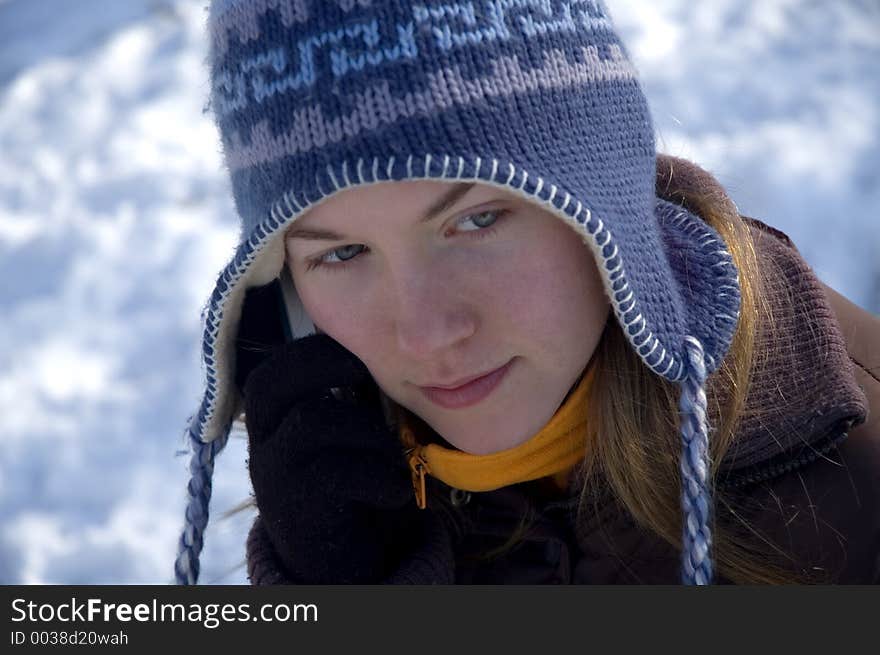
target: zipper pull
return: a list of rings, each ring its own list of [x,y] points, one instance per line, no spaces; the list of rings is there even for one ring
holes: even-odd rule
[[[412,480],[416,501],[418,509],[426,509],[426,487],[425,478],[427,466],[427,462],[422,455],[420,446],[406,450],[407,459],[411,470]]]

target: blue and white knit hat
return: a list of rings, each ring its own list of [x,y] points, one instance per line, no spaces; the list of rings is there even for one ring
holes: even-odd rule
[[[635,70],[601,0],[476,0],[411,2],[400,0],[214,0],[209,7],[211,106],[218,126],[242,229],[237,253],[220,275],[204,314],[203,356],[208,388],[187,429],[193,454],[188,506],[175,569],[178,583],[196,583],[208,511],[214,458],[223,447],[242,400],[234,382],[235,340],[246,290],[277,279],[284,266],[283,232],[308,208],[344,188],[410,179],[472,181],[497,186],[533,201],[572,227],[592,250],[620,326],[643,362],[658,375],[681,384],[683,542],[682,582],[704,584],[712,582],[710,518],[711,510],[705,384],[729,348],[739,314],[739,275],[721,237],[698,217],[655,196],[656,154],[651,116]],[[295,308],[299,302],[288,288],[288,305]]]

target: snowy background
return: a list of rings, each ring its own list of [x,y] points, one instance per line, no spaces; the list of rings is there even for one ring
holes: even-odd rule
[[[214,126],[202,112],[207,96],[205,0],[0,0],[0,441],[0,584],[171,583],[187,478],[182,427],[200,399],[199,314],[217,273],[233,252],[237,225]],[[609,0],[609,5],[640,71],[653,109],[661,150],[692,159],[712,171],[730,191],[741,210],[787,232],[822,279],[865,308],[880,313],[880,4],[875,0],[818,1],[798,0]],[[248,496],[244,441],[239,435],[217,459],[211,521],[202,558],[202,583],[244,584],[243,546],[250,513],[220,516]]]

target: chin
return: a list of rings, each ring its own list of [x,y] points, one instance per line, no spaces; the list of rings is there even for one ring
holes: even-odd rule
[[[470,437],[464,435],[460,435],[456,438],[450,438],[441,434],[448,442],[460,450],[467,453],[475,455],[486,455],[510,449],[515,447],[523,443],[529,439],[531,435],[519,435],[515,438],[502,441],[493,442],[485,440],[485,432],[479,432]],[[495,427],[491,431],[496,435],[510,435],[512,431],[505,431],[503,428]]]
[[[522,421],[513,421],[511,426],[520,426],[519,429],[506,426],[486,415],[480,420],[468,419],[461,416],[454,421],[444,421],[442,416],[431,416],[430,408],[418,407],[416,403],[404,403],[392,398],[395,402],[416,416],[451,446],[464,452],[475,455],[485,455],[509,449],[521,444],[533,436],[540,428],[525,433],[521,431]],[[497,441],[487,440],[486,434],[493,436]],[[461,410],[445,410],[452,412]],[[470,429],[460,429],[464,426]]]

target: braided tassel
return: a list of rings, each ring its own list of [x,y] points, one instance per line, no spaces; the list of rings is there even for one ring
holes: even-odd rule
[[[681,471],[683,522],[682,583],[688,585],[711,585],[713,575],[711,555],[712,540],[709,526],[711,506],[711,492],[709,486],[708,428],[706,414],[707,403],[705,389],[707,375],[702,344],[695,338],[688,336],[684,341],[688,374],[682,384],[680,407],[682,446]]]
[[[196,584],[199,574],[199,556],[203,546],[203,535],[208,521],[209,513],[208,509],[212,491],[212,479],[215,457],[227,443],[229,431],[225,430],[223,435],[208,443],[204,443],[189,431],[190,442],[193,450],[189,466],[191,477],[187,487],[188,499],[185,515],[185,525],[178,544],[178,553],[175,563],[175,573],[177,584]]]

